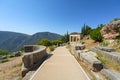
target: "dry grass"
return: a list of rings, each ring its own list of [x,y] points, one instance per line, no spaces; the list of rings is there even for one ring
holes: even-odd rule
[[[19,78],[19,80],[22,80],[21,75],[21,66],[22,64],[21,57],[13,57],[15,58],[11,58],[10,61],[4,63],[0,63],[0,80],[10,80],[14,78]]]
[[[95,40],[84,40],[84,41],[86,45],[86,49],[91,49],[93,47],[98,45],[100,43],[93,41]]]
[[[117,44],[114,45],[110,47],[113,48],[118,52],[120,52],[120,46]]]
[[[47,54],[48,53],[50,53],[51,52],[48,46],[46,49]]]
[[[116,62],[108,58],[103,56],[100,52],[97,51],[96,53],[97,53],[99,59],[105,66],[107,68],[115,70],[120,73],[120,64],[119,64]]]

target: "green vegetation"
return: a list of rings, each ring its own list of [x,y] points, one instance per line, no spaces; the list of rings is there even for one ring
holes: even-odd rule
[[[99,44],[102,46],[108,46],[110,44],[109,41],[105,40],[102,40],[104,41]]]
[[[102,42],[102,34],[101,36],[100,30],[96,29],[95,29],[91,31],[90,36],[93,40],[100,42]]]
[[[60,44],[69,42],[69,35],[67,31],[67,34],[66,34],[59,39],[57,40],[55,40],[43,39],[38,42],[38,45],[43,45],[48,47],[49,46],[54,45],[58,45],[59,47]]]
[[[68,32],[63,36],[62,36],[60,40],[63,42],[61,43],[65,43],[69,42],[69,36]]]
[[[1,50],[0,48],[0,55],[5,55],[9,54],[8,51],[4,50]]]
[[[9,58],[11,58],[15,56],[13,54],[9,54],[9,52],[5,50],[0,50],[0,63],[3,63],[9,61]]]
[[[120,64],[118,64],[118,63],[114,61],[109,59],[109,58],[103,56],[100,52],[96,51],[97,55],[98,55],[98,59],[104,64],[106,68],[113,69],[119,72],[120,72]]]
[[[101,23],[100,26],[99,25],[96,29],[92,29],[90,33],[90,35],[91,39],[92,39],[98,42],[102,42],[103,40],[103,38],[100,31],[102,29],[103,25]]]
[[[84,25],[81,30],[82,35],[84,36],[90,34],[91,28],[90,26],[84,24]]]
[[[104,25],[102,24],[98,25],[98,27],[94,29],[93,29],[89,26],[84,24],[84,25],[81,30],[81,35],[82,33],[83,37],[89,35],[90,35],[91,39],[92,39],[98,42],[102,42],[103,40],[103,38],[100,31]]]
[[[39,45],[43,45],[44,46],[49,47],[50,51],[54,51],[55,47],[53,46],[60,46],[61,44],[69,42],[69,35],[67,31],[67,34],[66,34],[59,39],[58,40],[54,40],[44,39],[40,40],[37,44]]]
[[[120,42],[120,39],[117,39],[117,43],[119,46]]]
[[[55,47],[54,49],[54,46],[49,46],[50,51],[54,51]]]
[[[9,61],[10,57],[11,58],[16,56],[14,54],[10,54],[8,51],[0,49],[0,63],[3,63]]]
[[[62,41],[60,40],[54,40],[50,42],[53,44],[51,45],[58,45],[62,44]]]
[[[51,45],[51,41],[47,39],[42,39],[39,43],[38,41],[38,45],[50,46]]]
[[[120,18],[114,18],[113,22],[114,21],[120,20]]]
[[[61,37],[61,35],[53,33],[47,32],[39,32],[32,35],[29,35],[20,33],[12,32],[4,31],[0,31],[0,48],[3,49],[8,50],[10,52],[14,52],[19,50],[24,46],[22,45],[29,44],[27,45],[32,44],[37,44],[39,40],[41,40],[45,38],[49,39],[50,40],[54,40],[62,38]]]
[[[51,41],[47,39],[43,39],[39,41],[38,44],[38,45],[42,45],[48,47],[49,47],[50,51],[54,51],[54,49],[55,49],[53,45],[57,45],[60,44],[60,40],[55,40]]]

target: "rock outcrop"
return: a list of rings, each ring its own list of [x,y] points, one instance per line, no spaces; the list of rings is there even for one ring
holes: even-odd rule
[[[120,36],[119,32],[120,28],[120,20],[116,20],[118,21],[113,21],[103,27],[101,31],[102,36],[106,39],[115,39],[119,36]]]

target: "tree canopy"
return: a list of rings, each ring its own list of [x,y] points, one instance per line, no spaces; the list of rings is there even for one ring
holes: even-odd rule
[[[69,42],[69,36],[68,32],[63,36],[62,36],[60,40],[63,42],[61,43],[65,43]]]
[[[102,42],[103,38],[100,31],[102,29],[103,25],[99,25],[96,29],[92,29],[90,33],[90,35],[91,39],[96,40],[94,41]]]
[[[84,25],[81,30],[81,32],[83,35],[84,36],[89,34],[91,30],[91,27],[85,24]]]
[[[8,51],[0,49],[0,55],[7,55],[8,53]]]
[[[49,46],[51,45],[51,41],[47,39],[43,39],[37,43],[39,44],[37,45]]]

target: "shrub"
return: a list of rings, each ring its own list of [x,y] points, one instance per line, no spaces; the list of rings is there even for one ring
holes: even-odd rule
[[[62,43],[66,43],[69,42],[69,36],[68,31],[64,36],[60,37],[62,38],[60,39]]]
[[[53,40],[52,43],[52,45],[58,45],[62,44],[62,41],[60,40]]]
[[[84,25],[81,30],[81,32],[83,35],[84,36],[89,34],[91,30],[91,27],[87,25],[84,24]]]
[[[105,40],[99,45],[104,46],[108,46],[110,44],[109,41]]]
[[[54,46],[51,46],[49,47],[50,51],[54,51]]]
[[[47,39],[42,39],[39,43],[38,41],[38,45],[49,46],[51,45],[51,41]]]
[[[120,39],[118,39],[116,40],[117,44],[120,44]]]
[[[100,29],[98,27],[97,29],[93,29],[90,33],[91,40],[92,39],[96,41],[101,42],[103,41],[103,38],[100,32]]]
[[[14,54],[10,54],[6,56],[9,58],[15,57],[15,55]]]
[[[120,18],[114,18],[113,22],[114,21],[120,20]]]
[[[7,55],[8,53],[9,52],[5,50],[1,50],[0,48],[0,55]]]

